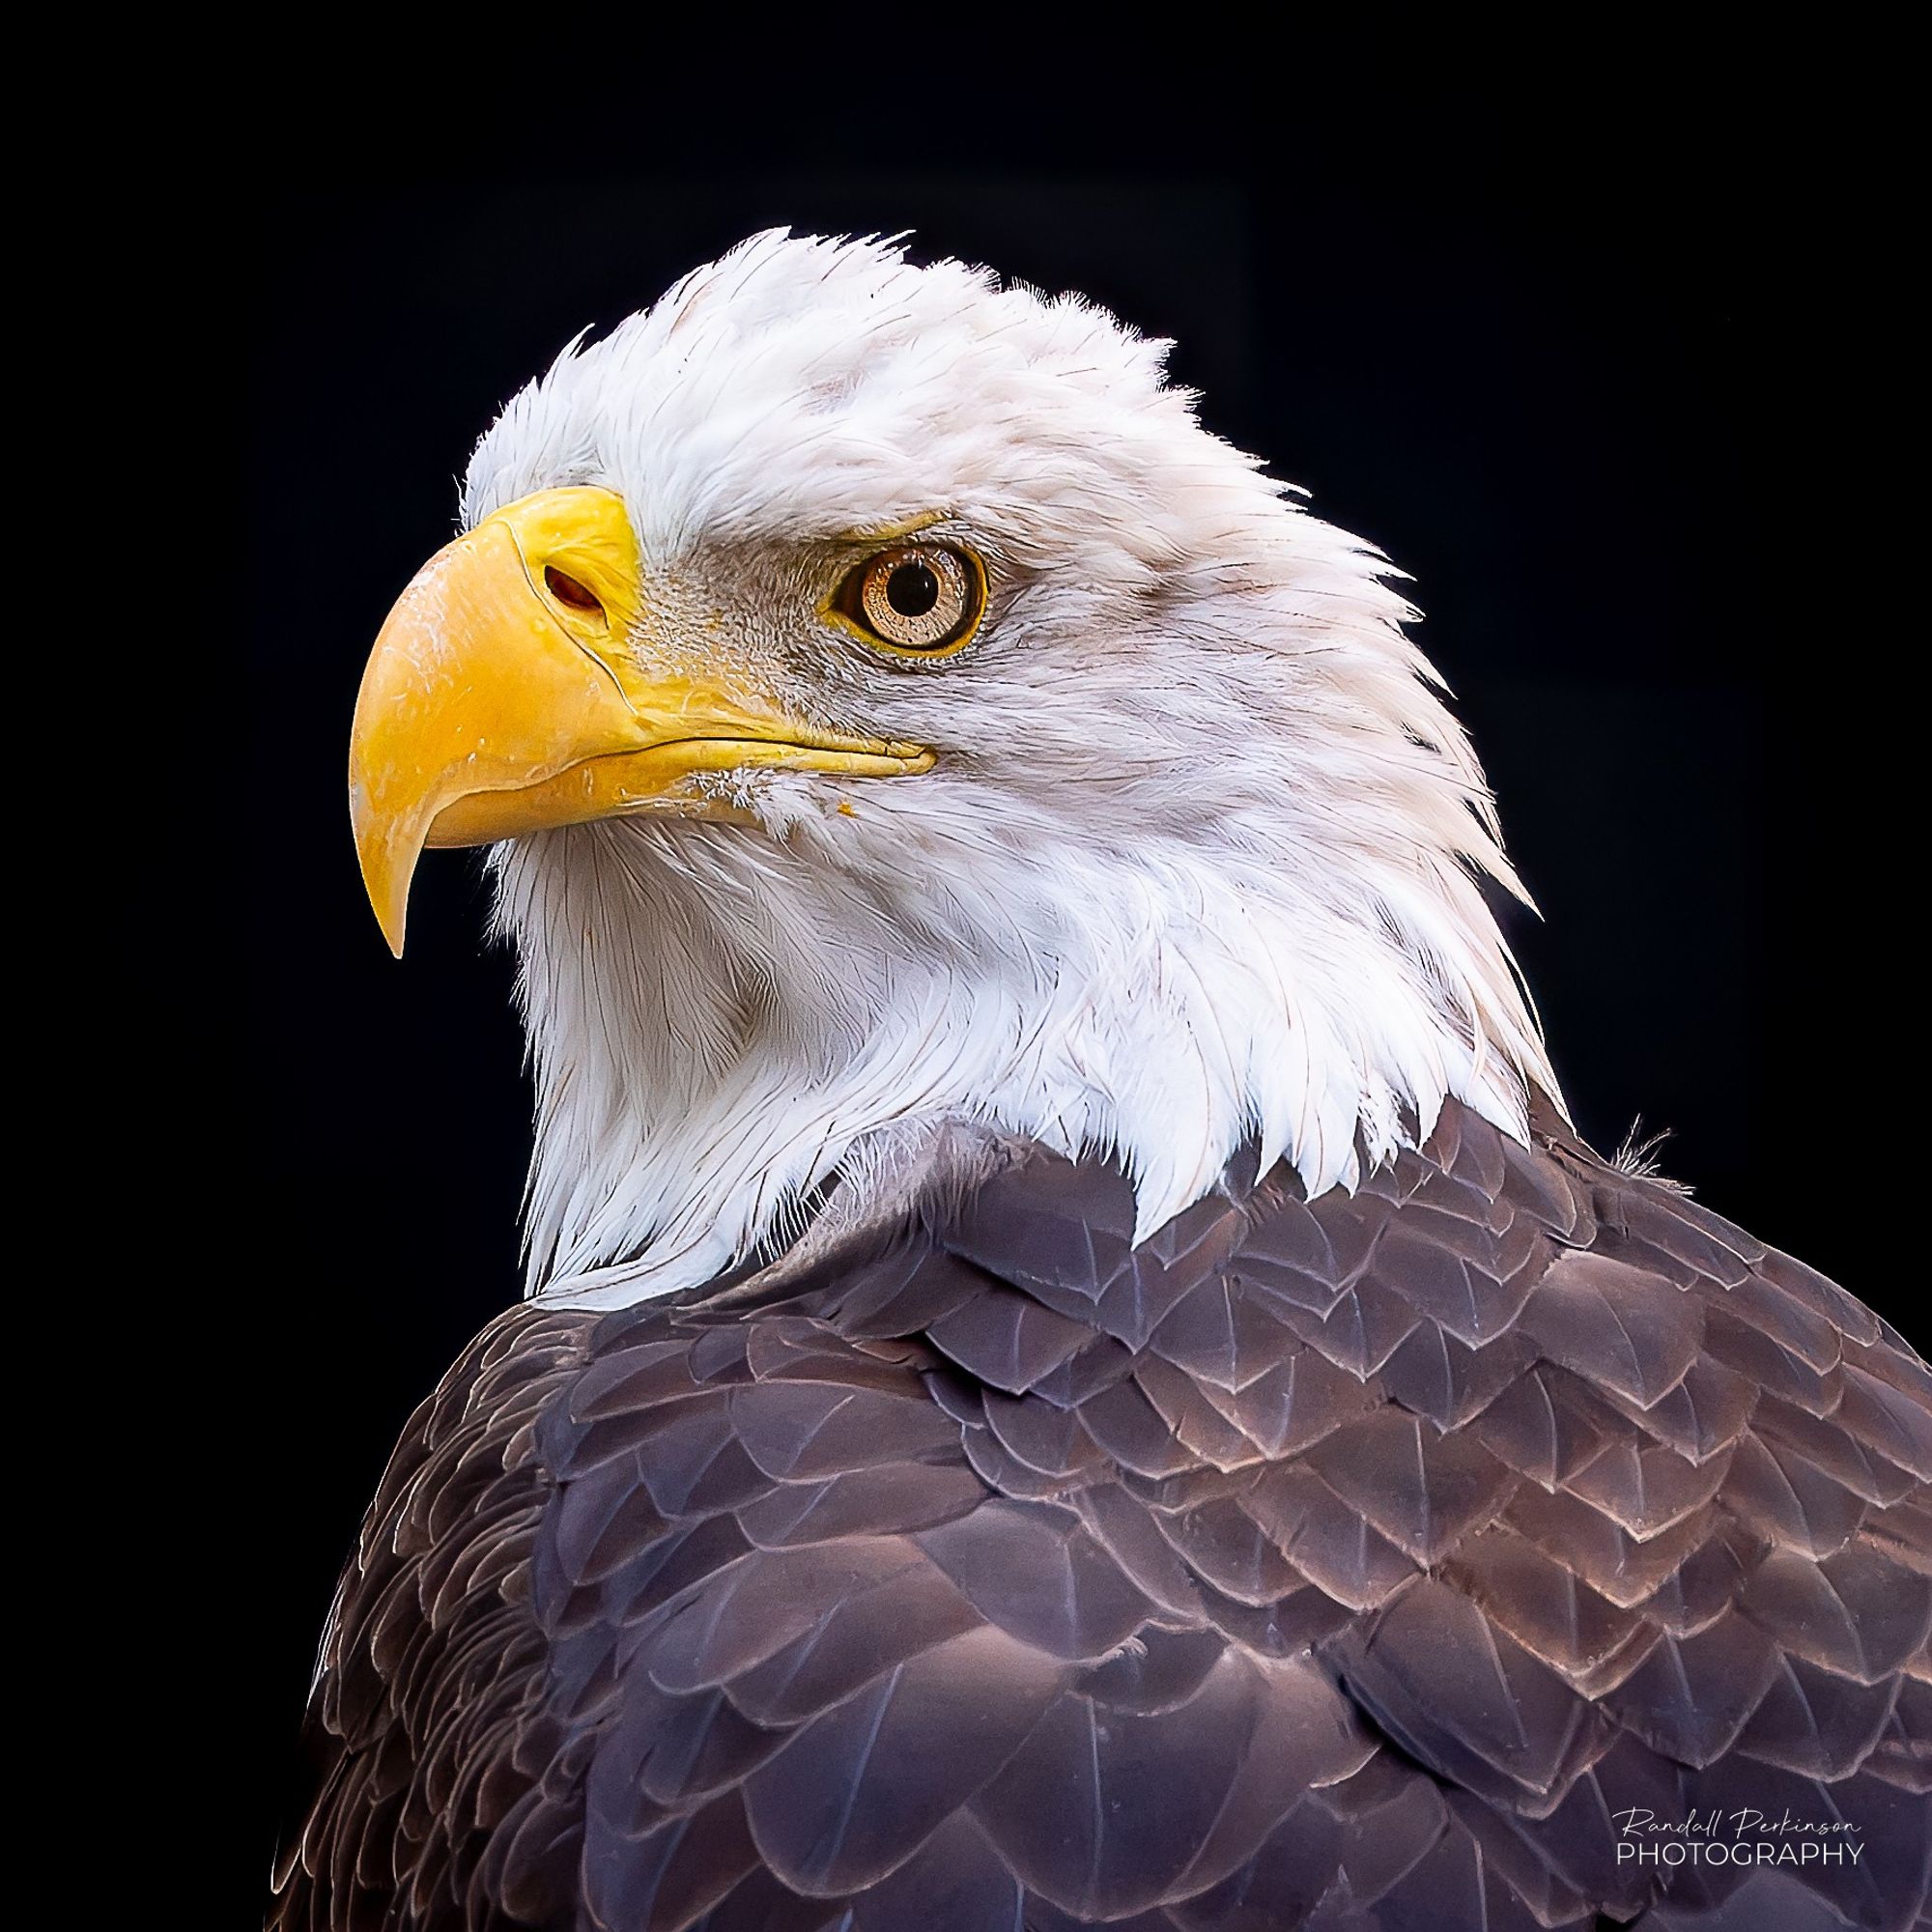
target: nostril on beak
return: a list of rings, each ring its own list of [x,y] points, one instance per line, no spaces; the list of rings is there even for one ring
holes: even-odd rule
[[[554,566],[546,566],[543,574],[546,586],[556,601],[570,609],[603,619],[608,615],[600,599],[579,580]]]

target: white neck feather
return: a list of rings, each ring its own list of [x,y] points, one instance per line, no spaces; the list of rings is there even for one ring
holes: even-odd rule
[[[1292,1161],[1313,1197],[1430,1129],[1446,1094],[1520,1137],[1528,1081],[1556,1096],[1538,1034],[1467,859],[1514,883],[1477,814],[1454,726],[1429,698],[1436,740],[1421,748],[1400,738],[1380,783],[1311,788],[1288,810],[1272,754],[1214,772],[1211,801],[1160,768],[1112,800],[1119,840],[1075,847],[1044,835],[1010,789],[963,771],[853,788],[843,810],[811,781],[777,775],[739,793],[766,828],[634,820],[565,830],[498,849],[498,926],[518,943],[539,1098],[528,1230],[533,1287],[599,1306],[691,1287],[796,1233],[799,1202],[835,1173],[863,1188],[883,1141],[951,1121],[978,1123],[1069,1153],[1117,1154],[1135,1182],[1143,1236],[1207,1191],[1245,1141]],[[973,852],[930,836],[933,825],[977,827]]]

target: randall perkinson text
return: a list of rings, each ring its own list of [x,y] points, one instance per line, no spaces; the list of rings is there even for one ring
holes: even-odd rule
[[[1755,1809],[1693,1811],[1679,1819],[1661,1819],[1653,1810],[1632,1807],[1611,1814],[1619,1830],[1617,1861],[1663,1864],[1858,1863],[1864,1847],[1856,1841],[1860,1827],[1843,1820],[1808,1820],[1786,1811],[1776,1818]]]

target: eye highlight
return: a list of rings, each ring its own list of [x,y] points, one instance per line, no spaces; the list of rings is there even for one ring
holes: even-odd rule
[[[922,656],[943,655],[965,644],[976,630],[985,602],[984,572],[976,556],[951,548],[908,543],[881,552],[854,570],[839,588],[836,609],[869,640],[898,652]]]

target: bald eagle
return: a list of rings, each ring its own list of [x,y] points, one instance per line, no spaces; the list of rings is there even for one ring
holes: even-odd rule
[[[1932,1377],[1908,1345],[1840,1288],[1574,1133],[1485,888],[1520,895],[1484,781],[1382,559],[1204,429],[1151,342],[1095,309],[879,242],[752,240],[525,389],[473,453],[456,538],[406,588],[375,644],[352,729],[353,825],[375,912],[396,952],[423,847],[488,845],[497,929],[515,949],[537,1089],[527,1300],[490,1322],[407,1426],[329,1615],[309,1716],[314,1792],[277,1864],[272,1925],[723,1932],[1230,1932],[1908,1926],[1925,1900],[1932,1832]]]

